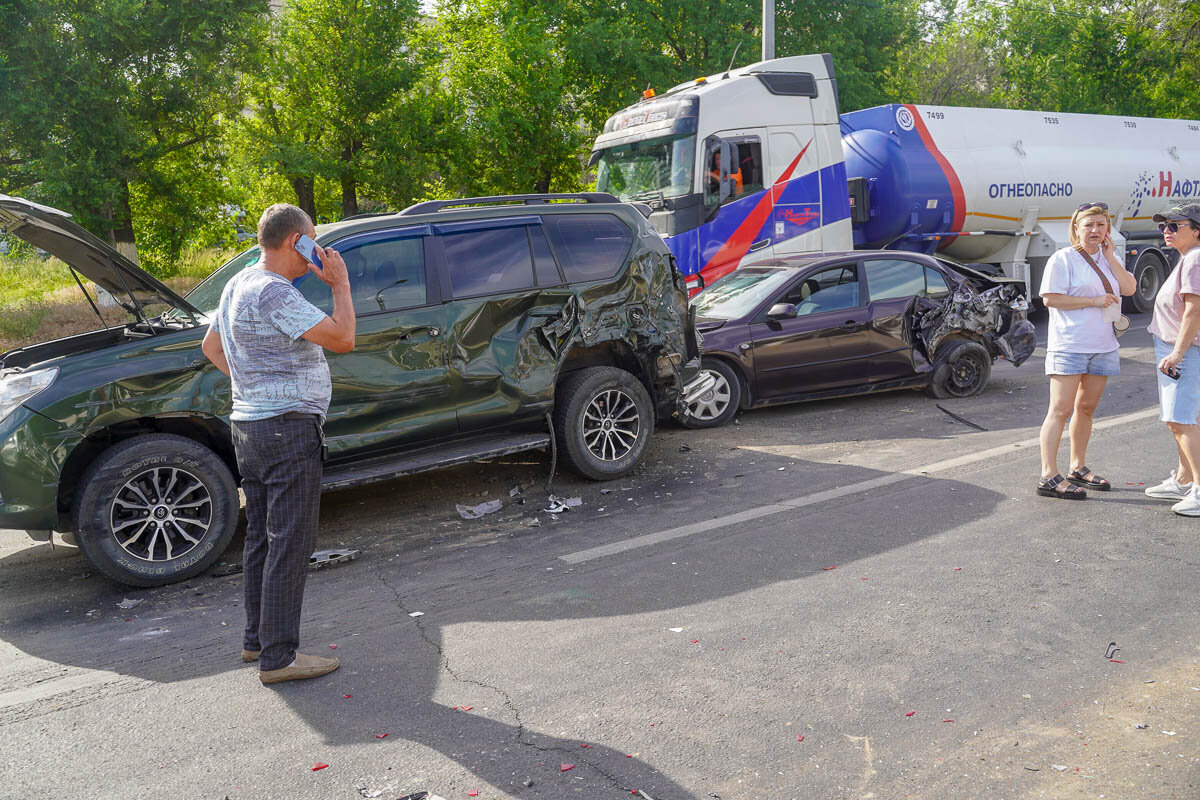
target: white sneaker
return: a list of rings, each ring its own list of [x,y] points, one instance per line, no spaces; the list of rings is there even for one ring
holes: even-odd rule
[[[1179,515],[1193,517],[1200,517],[1200,491],[1194,486],[1182,500],[1172,506],[1172,511]]]
[[[1144,492],[1146,496],[1159,499],[1167,499],[1182,500],[1193,488],[1193,483],[1182,484],[1176,480],[1176,471],[1172,470],[1169,477],[1160,484],[1146,488]]]

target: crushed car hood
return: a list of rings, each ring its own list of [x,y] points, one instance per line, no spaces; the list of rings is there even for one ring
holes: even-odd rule
[[[110,293],[128,311],[138,317],[143,316],[139,306],[151,303],[165,303],[193,314],[201,313],[174,291],[127,259],[111,246],[70,220],[66,212],[23,199],[0,194],[0,230],[18,237],[32,245],[57,257]]]

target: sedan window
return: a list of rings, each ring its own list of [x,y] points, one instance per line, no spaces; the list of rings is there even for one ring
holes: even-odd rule
[[[869,296],[872,301],[925,295],[925,268],[923,264],[907,260],[896,259],[886,260],[866,260],[865,267]]]
[[[787,301],[796,304],[799,315],[854,308],[860,306],[857,275],[853,265],[843,265],[817,271],[809,274],[804,280],[792,287]]]

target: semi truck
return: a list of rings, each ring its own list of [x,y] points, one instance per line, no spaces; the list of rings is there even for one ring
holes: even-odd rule
[[[894,103],[840,115],[832,56],[820,53],[769,60],[681,84],[659,95],[648,89],[641,101],[612,115],[595,141],[590,161],[597,171],[597,190],[651,206],[650,219],[666,240],[693,292],[742,266],[785,254],[891,248],[932,254],[1022,280],[1036,294],[1043,265],[1054,251],[1067,245],[1070,216],[1081,204],[1101,202],[1108,206],[1116,251],[1137,278],[1137,291],[1127,302],[1129,310],[1148,311],[1176,255],[1164,245],[1152,215],[1200,196],[1200,121]]]

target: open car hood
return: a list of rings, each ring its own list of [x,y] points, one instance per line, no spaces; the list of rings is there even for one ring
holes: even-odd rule
[[[145,316],[139,307],[149,303],[165,303],[193,314],[201,314],[193,306],[164,284],[135,265],[111,246],[70,220],[66,212],[23,199],[0,194],[0,229],[52,254],[113,295],[124,308],[140,319]]]

